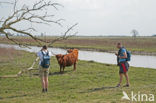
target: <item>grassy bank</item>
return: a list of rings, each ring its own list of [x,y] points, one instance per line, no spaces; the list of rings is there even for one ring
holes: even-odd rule
[[[131,67],[129,71],[131,86],[130,88],[114,88],[118,81],[118,67],[115,65],[111,65],[92,62],[83,61],[79,61],[77,67],[77,71],[73,72],[71,67],[65,69],[66,72],[63,74],[59,74],[59,67],[55,58],[53,56],[51,62],[52,65],[50,69],[49,83],[49,92],[45,94],[41,92],[41,88],[40,79],[36,76],[29,77],[29,74],[25,74],[21,77],[17,78],[10,78],[4,79],[0,78],[0,103],[125,103],[130,101],[121,101],[122,93],[123,90],[127,92],[130,96],[130,92],[133,91],[136,93],[139,91],[142,93],[147,93],[147,94],[151,93],[156,95],[156,80],[155,73],[156,75],[156,70],[152,69],[139,68]],[[32,53],[21,51],[17,51],[13,49],[5,50],[7,49],[0,49],[0,76],[5,75],[11,74],[15,74],[23,68],[29,67],[35,58],[34,52]],[[37,74],[37,71],[32,72]],[[5,52],[7,55],[2,54]]]
[[[53,46],[52,44],[53,47],[70,48],[75,48],[89,50],[105,51],[106,52],[117,51],[116,47],[115,47],[117,42],[122,42],[124,46],[134,54],[145,54],[156,55],[156,37],[140,37],[136,38],[128,37],[73,37],[69,39],[68,40],[56,42]],[[28,45],[38,45],[35,41],[27,37],[13,37],[19,41]],[[2,37],[0,39],[0,43],[13,43]],[[42,39],[46,39],[48,41],[55,39],[55,37],[42,37]]]

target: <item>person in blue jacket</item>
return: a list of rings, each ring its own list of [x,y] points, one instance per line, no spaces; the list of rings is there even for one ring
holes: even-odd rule
[[[118,84],[117,83],[117,87],[120,87],[123,79],[123,74],[125,76],[127,84],[126,82],[126,86],[125,84],[124,87],[129,87],[130,86],[128,74],[129,65],[127,61],[127,50],[123,47],[121,43],[117,43],[117,48],[119,49],[118,53],[115,53],[115,54],[117,57],[118,64],[119,68],[119,72],[120,80]]]

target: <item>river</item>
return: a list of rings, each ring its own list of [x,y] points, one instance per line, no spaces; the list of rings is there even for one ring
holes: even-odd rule
[[[91,51],[79,50],[79,60],[93,61],[101,63],[112,64],[116,64],[116,56],[112,53],[103,52]],[[132,60],[131,58],[130,64],[131,66],[138,67],[151,68],[156,69],[156,56],[139,55],[132,55]],[[35,53],[39,51],[41,48],[42,47],[31,46],[30,45],[31,49],[27,48],[22,48],[17,45],[4,44],[0,44],[0,47],[11,48],[9,47],[14,48],[18,50],[23,50],[31,52],[35,52]],[[51,51],[56,54],[66,54],[66,50],[65,49],[57,48],[49,48],[49,51]]]

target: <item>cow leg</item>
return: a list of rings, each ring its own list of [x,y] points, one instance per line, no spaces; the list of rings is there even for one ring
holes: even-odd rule
[[[76,69],[76,61],[74,64],[74,72]]]
[[[62,70],[62,66],[60,64],[60,74]]]
[[[63,66],[63,74],[64,72],[65,66],[64,68]]]

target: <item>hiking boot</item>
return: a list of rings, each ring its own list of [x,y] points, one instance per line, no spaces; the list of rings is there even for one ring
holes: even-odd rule
[[[131,85],[127,84],[122,87],[129,87]]]
[[[45,91],[45,89],[42,89],[42,93],[46,92]]]
[[[48,92],[48,89],[46,87],[45,92]]]
[[[120,87],[122,85],[118,84],[117,85],[116,87]]]

